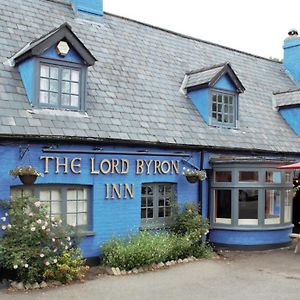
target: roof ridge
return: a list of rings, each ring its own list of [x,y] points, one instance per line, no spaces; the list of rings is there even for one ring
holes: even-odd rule
[[[260,59],[279,64],[282,64],[282,62],[278,61],[268,58],[254,54],[244,51],[240,50],[227,46],[205,40],[187,35],[185,34],[174,31],[164,28],[146,23],[126,17],[111,13],[104,11],[104,14],[119,18],[125,20],[142,25],[155,29],[169,33],[180,37],[200,42],[225,49],[235,52],[239,53],[256,58]],[[56,1],[54,0],[49,0],[52,1]]]
[[[224,62],[226,63],[211,65],[213,66],[205,67],[189,71],[184,74],[188,75],[191,75],[202,72],[215,69],[221,67],[225,67],[228,63],[229,62]]]

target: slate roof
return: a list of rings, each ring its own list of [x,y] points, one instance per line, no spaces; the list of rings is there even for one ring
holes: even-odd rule
[[[211,67],[198,70],[194,70],[186,74],[186,82],[184,86],[187,90],[204,87],[205,86],[209,87],[213,87],[216,82],[225,74],[229,74],[228,75],[236,85],[236,89],[240,92],[243,92],[245,89],[240,81],[232,69],[229,63],[224,63],[224,64],[212,66]]]
[[[297,90],[283,92],[275,93],[274,94],[275,99],[276,103],[276,107],[282,107],[294,105],[300,105],[300,89],[295,89]]]
[[[297,89],[296,85],[287,75],[283,68],[282,64],[215,44],[177,34],[106,13],[101,18],[95,19],[76,17],[70,5],[61,0],[16,0],[0,2],[0,137],[29,137],[44,140],[49,138],[75,140],[136,142],[153,144],[194,146],[282,152],[300,152],[300,139],[288,126],[273,107],[273,91]],[[48,110],[32,108],[27,98],[18,70],[4,63],[27,44],[66,22],[70,24],[74,33],[94,55],[97,61],[89,70],[87,87],[86,114],[76,112]],[[213,127],[206,124],[190,100],[180,90],[183,79],[187,71],[224,63],[229,61],[232,68],[246,89],[240,96],[240,126],[239,130]]]

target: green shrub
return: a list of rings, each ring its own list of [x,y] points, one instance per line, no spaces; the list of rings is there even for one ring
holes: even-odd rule
[[[187,252],[191,256],[198,257],[196,258],[205,257],[211,257],[212,252],[212,248],[205,242],[205,236],[208,232],[209,226],[208,220],[203,218],[198,212],[198,208],[195,204],[191,203],[186,203],[181,211],[177,206],[174,210],[174,213],[173,217],[174,221],[169,230],[176,235],[188,238],[191,243],[190,247]]]
[[[122,269],[128,270],[145,265],[147,265],[164,261],[167,259],[170,252],[170,248],[171,246],[169,242],[170,238],[167,233],[153,234],[146,232],[142,232],[138,234],[133,236],[127,241],[120,239],[114,239],[105,243],[102,247],[102,260],[104,264],[114,267],[118,267]]]
[[[199,213],[198,208],[195,204],[191,203],[186,203],[181,211],[177,206],[174,210],[173,219],[173,223],[170,228],[171,232],[172,232],[178,235],[188,235],[194,241],[198,241],[204,235],[208,232],[209,224],[207,219],[203,219]]]
[[[82,260],[80,250],[77,248],[73,248],[67,251],[63,251],[59,257],[57,263],[52,265],[44,272],[43,277],[47,280],[54,280],[59,281],[63,283],[68,283],[74,280],[82,280],[87,272],[88,268],[84,263],[84,260]]]
[[[141,232],[133,236],[129,240],[119,239],[114,239],[103,244],[102,249],[102,263],[112,267],[118,267],[121,269],[129,270],[143,266],[166,261],[182,259],[191,256],[199,257],[208,256],[207,254],[210,253],[209,248],[203,243],[194,243],[192,239],[187,235],[178,235],[171,233],[164,232],[157,233],[145,232]]]
[[[3,236],[0,240],[0,267],[15,271],[17,280],[30,283],[35,282],[40,282],[45,279],[44,274],[49,269],[56,269],[58,263],[68,253],[74,253],[70,249],[74,246],[70,236],[72,232],[63,227],[60,219],[50,217],[47,212],[47,207],[32,197],[21,197],[23,198],[11,199],[9,206],[9,213],[0,218],[0,228],[3,232]],[[72,274],[72,268],[67,272]]]

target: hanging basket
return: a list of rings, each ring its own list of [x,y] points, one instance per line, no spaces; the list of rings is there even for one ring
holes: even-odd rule
[[[196,183],[199,179],[199,177],[197,176],[186,176],[187,181],[191,183]]]
[[[29,185],[34,184],[35,180],[36,182],[37,176],[38,175],[19,175],[19,178],[24,185]]]

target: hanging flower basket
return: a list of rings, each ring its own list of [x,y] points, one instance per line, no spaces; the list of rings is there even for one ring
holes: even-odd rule
[[[199,180],[197,176],[186,176],[187,181],[191,183],[195,183]]]
[[[188,182],[192,183],[196,183],[196,182],[205,180],[207,177],[206,171],[202,170],[192,170],[184,168],[183,169],[183,174],[186,178]]]
[[[32,184],[36,181],[37,177],[42,176],[42,173],[41,173],[36,169],[33,167],[29,165],[30,166],[21,166],[10,170],[9,174],[16,177],[18,176],[23,184],[27,185]]]
[[[37,176],[35,175],[19,175],[19,178],[21,182],[25,185],[29,185],[34,184],[35,180],[36,182]]]

